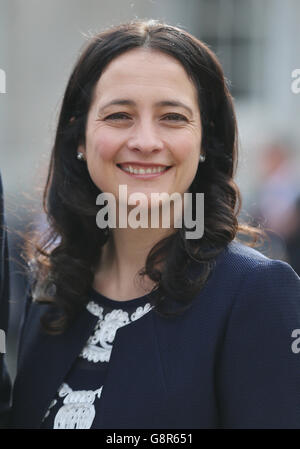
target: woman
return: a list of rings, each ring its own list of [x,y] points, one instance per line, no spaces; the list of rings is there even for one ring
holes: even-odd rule
[[[33,274],[26,316],[20,341],[18,372],[14,388],[11,426],[30,428],[257,428],[300,427],[300,358],[292,348],[297,348],[295,329],[300,328],[299,278],[287,263],[272,260],[236,240],[237,231],[256,236],[254,230],[238,224],[240,193],[233,179],[237,161],[237,132],[233,104],[219,63],[211,50],[184,30],[152,21],[138,21],[106,30],[89,41],[73,70],[63,99],[44,197],[44,202],[51,233],[35,247],[31,258]],[[183,201],[178,210],[173,206],[169,209],[170,227],[150,226],[144,210],[162,211],[166,200],[150,205],[152,193],[178,194]],[[124,226],[119,214],[127,204],[120,193],[120,186],[126,187],[128,195],[141,200],[139,212],[145,219],[143,227]],[[187,225],[177,226],[177,219],[187,211],[199,219],[197,194],[204,193],[204,231],[200,238],[187,238]],[[99,214],[107,204],[99,197],[103,192],[115,199],[106,211],[113,224],[114,212],[117,218],[115,226],[104,229],[104,215]],[[133,213],[133,204],[128,201],[127,218]],[[193,196],[184,201],[186,192]]]

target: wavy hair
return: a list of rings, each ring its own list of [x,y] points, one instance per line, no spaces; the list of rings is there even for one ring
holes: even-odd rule
[[[162,316],[180,314],[190,306],[196,293],[200,291],[209,278],[217,257],[236,236],[239,231],[253,240],[249,245],[253,247],[264,232],[245,224],[239,224],[238,217],[241,207],[241,195],[233,179],[237,168],[238,152],[238,134],[233,102],[220,64],[214,53],[202,42],[184,30],[164,23],[149,21],[136,21],[109,28],[90,39],[84,47],[74,67],[65,91],[60,112],[42,204],[48,220],[48,230],[42,236],[38,235],[26,242],[26,256],[34,270],[32,294],[35,301],[53,304],[52,313],[44,315],[42,320],[44,329],[50,334],[62,333],[88,302],[88,292],[92,285],[102,246],[107,242],[110,233],[97,227],[95,217],[99,209],[95,205],[96,198],[100,191],[91,180],[86,164],[79,163],[76,157],[78,146],[85,143],[85,134],[88,112],[93,98],[95,86],[108,63],[123,53],[135,48],[147,48],[168,54],[180,62],[197,89],[202,128],[202,149],[206,157],[205,163],[199,164],[196,175],[189,189],[193,193],[204,193],[204,235],[199,239],[185,239],[185,227],[156,243],[148,254],[145,265],[137,274],[142,277],[146,275],[155,283],[155,289],[159,294],[152,297],[154,310]],[[197,264],[197,276],[193,278],[189,275],[191,264]],[[158,264],[163,260],[163,267],[158,269]]]

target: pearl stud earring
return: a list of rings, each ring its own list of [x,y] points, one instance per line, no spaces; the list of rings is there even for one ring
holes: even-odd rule
[[[201,154],[199,158],[199,163],[203,163],[205,160],[205,155]]]
[[[81,161],[84,160],[84,154],[82,152],[78,152],[80,153],[77,153],[77,159]]]

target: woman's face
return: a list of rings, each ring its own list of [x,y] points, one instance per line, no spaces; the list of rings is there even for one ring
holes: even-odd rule
[[[175,59],[161,52],[144,49],[133,49],[119,56],[110,62],[103,72],[95,87],[94,97],[88,114],[85,147],[80,146],[78,150],[84,153],[89,173],[95,185],[103,192],[113,193],[117,201],[119,185],[127,185],[127,195],[137,192],[144,193],[150,202],[150,194],[166,192],[170,195],[175,192],[182,194],[188,191],[197,171],[201,145],[201,123],[196,88],[187,75],[182,65]],[[159,173],[153,173],[153,168],[170,168]],[[131,173],[127,170],[138,171],[138,173]]]

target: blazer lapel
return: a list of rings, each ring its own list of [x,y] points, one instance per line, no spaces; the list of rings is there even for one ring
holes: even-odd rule
[[[21,342],[22,350],[20,354],[18,373],[15,383],[13,395],[13,403],[11,421],[11,426],[19,428],[39,428],[50,403],[73,363],[91,334],[97,322],[97,317],[84,309],[74,323],[64,334],[56,336],[48,335],[41,331],[39,323],[41,317],[46,310],[47,306],[33,303],[26,321],[28,327],[24,329]]]

